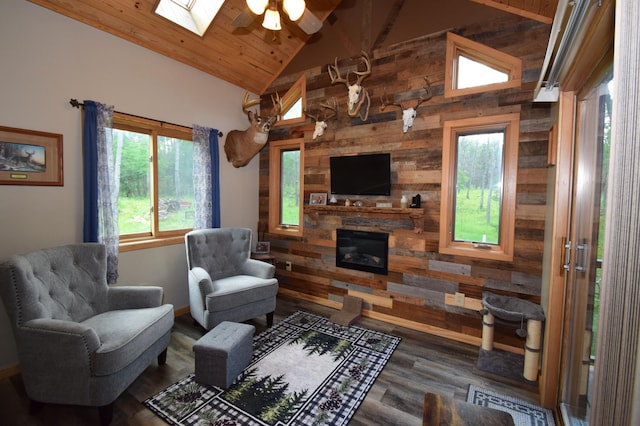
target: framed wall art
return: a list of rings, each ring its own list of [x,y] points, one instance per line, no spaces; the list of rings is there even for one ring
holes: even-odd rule
[[[26,185],[63,186],[63,159],[62,144],[63,138],[62,134],[58,134],[0,126],[0,185]]]
[[[327,203],[327,194],[325,193],[311,193],[310,196],[309,204],[312,205],[326,205]]]

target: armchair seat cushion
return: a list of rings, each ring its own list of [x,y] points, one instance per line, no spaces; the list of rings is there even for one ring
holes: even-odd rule
[[[266,279],[247,275],[237,275],[219,279],[214,281],[214,285],[215,291],[207,295],[206,300],[206,309],[212,312],[223,311],[266,299],[276,297],[278,290],[278,283],[277,279],[273,278]]]
[[[92,354],[92,376],[105,376],[113,374],[123,369],[135,360],[169,330],[171,329],[173,322],[173,312],[172,305],[163,305],[157,307],[138,309],[127,309],[108,311],[85,320],[82,324],[92,328],[100,339],[101,344],[97,351]]]

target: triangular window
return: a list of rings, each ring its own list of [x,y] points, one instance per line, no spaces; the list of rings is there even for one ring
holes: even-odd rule
[[[304,121],[305,119],[303,112],[306,105],[306,76],[303,74],[291,87],[284,95],[281,95],[281,100],[282,108],[280,116],[280,120],[275,125],[280,125],[284,123],[289,124],[299,121]]]
[[[502,83],[508,81],[508,74],[477,61],[469,58],[463,55],[459,55],[458,59],[457,76],[457,88],[461,89],[486,85],[498,83]]]
[[[516,87],[521,87],[522,64],[519,58],[512,56],[449,32],[447,36],[445,97],[459,96],[487,91]]]

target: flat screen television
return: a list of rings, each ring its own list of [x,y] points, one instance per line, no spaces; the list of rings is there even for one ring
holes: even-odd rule
[[[330,158],[330,172],[331,194],[338,195],[390,195],[391,191],[390,153],[378,153],[376,154],[370,154],[350,156],[339,156]]]

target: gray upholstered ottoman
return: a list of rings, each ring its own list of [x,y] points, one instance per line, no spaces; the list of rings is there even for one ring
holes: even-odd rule
[[[238,376],[251,361],[253,356],[253,335],[255,331],[255,326],[246,324],[224,321],[211,330],[196,342],[193,347],[195,354],[195,379],[198,383],[217,386],[226,389]]]

